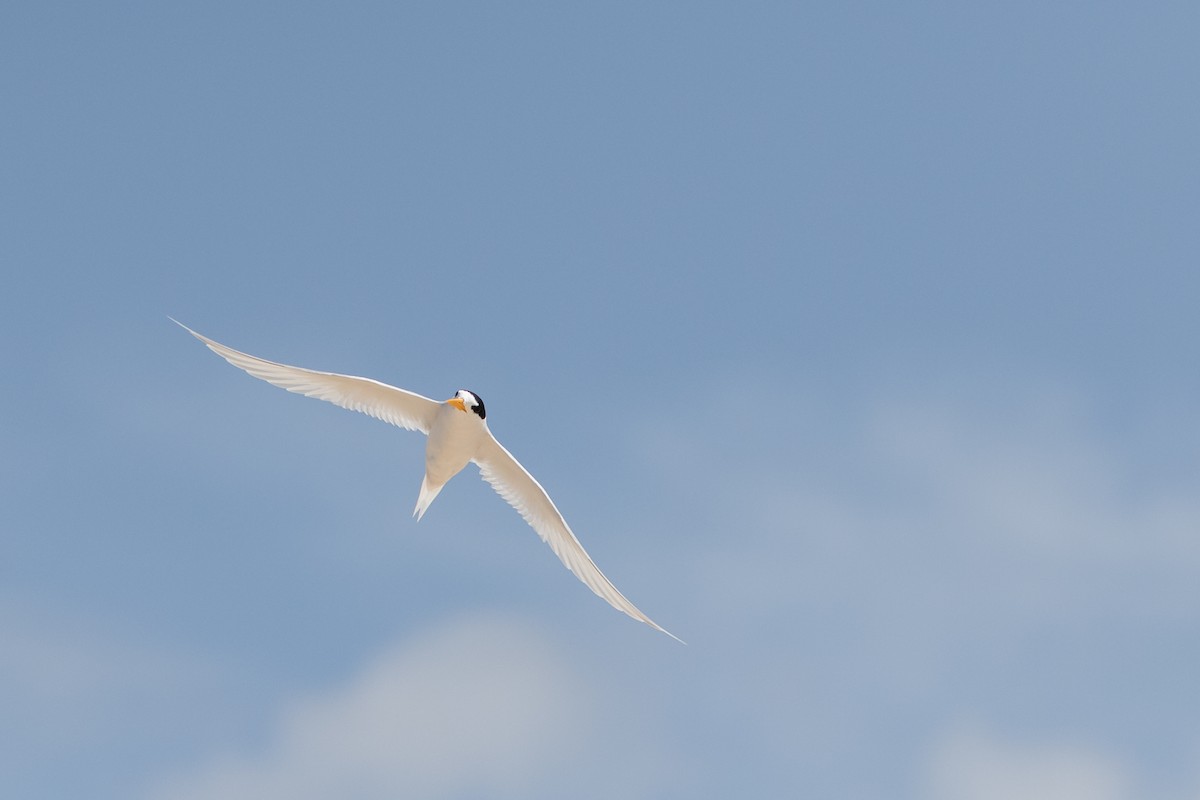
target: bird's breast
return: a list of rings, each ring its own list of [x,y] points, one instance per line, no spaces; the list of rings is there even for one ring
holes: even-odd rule
[[[460,411],[452,407],[443,405],[434,421],[429,433],[426,450],[426,474],[433,483],[439,485],[447,481],[464,468],[476,453],[485,433],[483,421],[473,414]]]

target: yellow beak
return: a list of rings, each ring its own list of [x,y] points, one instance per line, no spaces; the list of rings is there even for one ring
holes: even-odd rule
[[[461,411],[466,411],[464,401],[457,396],[446,401],[447,404],[452,406],[456,408]]]

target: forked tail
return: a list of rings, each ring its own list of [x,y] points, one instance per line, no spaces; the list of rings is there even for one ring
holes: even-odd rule
[[[413,514],[419,522],[425,512],[441,490],[445,484],[441,484],[434,486],[430,486],[427,474],[423,479],[418,499]]]

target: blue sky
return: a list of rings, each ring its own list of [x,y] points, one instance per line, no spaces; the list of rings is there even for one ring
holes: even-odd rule
[[[122,798],[792,797],[1165,800],[1200,797],[1200,600],[1200,314],[1200,116],[1195,4],[710,4],[496,5],[9,3],[0,12],[0,328],[6,388],[0,396],[0,781],[16,796]],[[580,585],[470,467],[413,523],[424,445],[420,436],[261,384],[221,362],[166,319],[168,314],[232,347],[288,363],[373,377],[441,399],[463,386],[486,398],[492,430],[545,485],[599,565],[647,614],[690,643],[685,647],[618,614]]]

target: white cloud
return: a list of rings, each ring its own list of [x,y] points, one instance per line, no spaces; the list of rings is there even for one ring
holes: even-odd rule
[[[297,700],[284,710],[268,744],[258,755],[225,755],[195,772],[165,781],[151,795],[158,800],[187,800],[205,798],[272,800],[337,797],[350,798],[445,797],[486,790],[487,797],[522,796],[570,763],[594,732],[596,710],[588,691],[538,634],[518,622],[493,617],[468,620],[381,653],[345,684],[315,696]]]
[[[889,397],[863,407],[838,410],[793,406],[790,417],[724,434],[708,419],[718,412],[701,408],[693,420],[660,420],[646,432],[645,460],[661,483],[679,482],[709,524],[690,525],[687,546],[699,603],[710,613],[737,619],[799,604],[830,603],[860,607],[874,595],[890,592],[917,600],[935,593],[1023,613],[1053,605],[1078,614],[1104,590],[1102,577],[1114,573],[1154,586],[1136,598],[1149,611],[1175,604],[1200,573],[1200,503],[1193,484],[1198,464],[1178,466],[1161,480],[1149,479],[1120,447],[1089,427],[1087,403],[1061,394],[1012,393],[1005,407],[948,392],[946,397]],[[767,467],[723,473],[721,464],[747,464],[746,452],[756,452]],[[1022,581],[990,585],[986,582],[1001,572],[1021,573]],[[697,429],[712,432],[701,443],[693,434]],[[689,453],[681,470],[677,453]]]
[[[1156,741],[1174,734],[1144,729],[1144,713],[1163,713],[1164,731],[1191,730],[1192,702],[1169,712],[1159,693],[1187,694],[1186,669],[1164,669],[1143,653],[1130,657],[1131,640],[1160,648],[1164,663],[1193,663],[1197,652],[1187,635],[1198,619],[1193,591],[1200,574],[1200,506],[1193,486],[1199,462],[1139,463],[1139,450],[1152,455],[1156,448],[1091,424],[1085,399],[1010,391],[987,400],[935,391],[885,396],[857,408],[787,407],[787,415],[738,417],[736,430],[716,424],[736,404],[716,392],[688,392],[719,399],[688,418],[654,420],[645,433],[644,462],[671,495],[662,502],[685,521],[673,527],[653,519],[654,532],[684,530],[688,539],[673,544],[690,570],[681,605],[692,613],[681,624],[694,646],[721,645],[757,677],[723,713],[739,722],[742,738],[764,743],[802,740],[804,754],[823,748],[822,762],[847,763],[863,757],[864,742],[888,742],[868,757],[884,764],[908,747],[892,735],[898,726],[915,734],[967,713],[1018,721],[1017,731],[1039,729],[1051,719],[1087,719],[1085,735],[1123,743],[1119,761],[1075,744],[1013,745],[978,736],[945,745],[937,772],[940,797],[1128,797],[1126,766],[1171,789],[1191,767],[1170,754],[1150,765]],[[719,707],[726,688],[713,681],[708,697]],[[1060,788],[1061,794],[1019,793],[1032,785]],[[1138,709],[1141,695],[1159,712]],[[989,784],[1007,793],[986,794]]]
[[[950,402],[893,403],[879,407],[866,431],[867,456],[896,475],[937,522],[1033,556],[1104,562],[1187,560],[1200,565],[1200,543],[1183,532],[1195,530],[1200,518],[1200,502],[1195,501],[1193,480],[1178,471],[1171,481],[1148,481],[1117,447],[1089,428],[1086,404],[1068,399],[1019,397],[1006,409]]]
[[[1125,768],[1115,759],[1076,743],[1031,743],[1003,741],[988,733],[963,729],[950,734],[937,743],[930,754],[926,775],[928,800],[1123,800],[1134,797]]]

